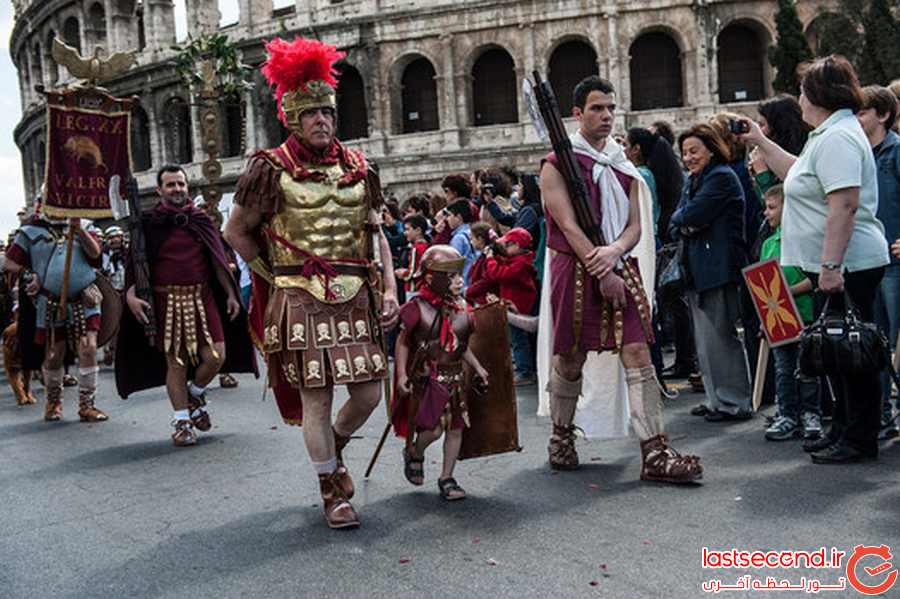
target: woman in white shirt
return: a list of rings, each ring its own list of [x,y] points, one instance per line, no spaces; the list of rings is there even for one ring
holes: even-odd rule
[[[782,225],[781,264],[802,268],[818,288],[815,306],[816,317],[821,311],[827,294],[831,294],[830,308],[842,309],[845,289],[864,321],[873,321],[875,293],[888,262],[888,248],[882,225],[877,219],[877,179],[874,155],[855,114],[863,105],[862,91],[853,67],[844,57],[832,55],[808,63],[802,71],[800,103],[804,120],[814,128],[799,156],[792,155],[764,136],[758,126],[747,118],[742,120],[751,130],[742,138],[756,146],[769,168],[784,181],[785,198]],[[848,463],[876,459],[878,451],[877,437],[880,424],[880,392],[878,376],[836,373],[830,376],[836,402],[831,431],[819,440],[803,444],[815,463]]]

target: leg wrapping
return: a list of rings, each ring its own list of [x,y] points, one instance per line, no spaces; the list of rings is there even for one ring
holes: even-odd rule
[[[655,376],[655,372],[653,366],[647,366],[640,368],[630,368],[625,371],[628,388],[630,415],[632,426],[641,441],[643,441],[664,433],[664,428],[661,394]]]
[[[582,376],[573,381],[568,380],[561,376],[556,369],[552,367],[547,388],[550,394],[550,408],[553,424],[559,426],[569,426],[573,422],[578,399],[582,389]]]

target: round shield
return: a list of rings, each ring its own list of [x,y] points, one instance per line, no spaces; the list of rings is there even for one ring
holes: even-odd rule
[[[122,294],[114,288],[108,278],[103,275],[98,275],[95,282],[103,297],[101,305],[101,323],[96,346],[101,347],[114,338],[118,331],[122,315],[123,305]]]

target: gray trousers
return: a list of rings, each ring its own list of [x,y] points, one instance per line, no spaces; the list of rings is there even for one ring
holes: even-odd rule
[[[740,411],[751,411],[751,392],[743,346],[737,335],[736,324],[740,319],[738,290],[736,284],[730,284],[701,292],[689,290],[687,296],[695,331],[695,337],[698,363],[705,389],[707,408],[735,415]]]

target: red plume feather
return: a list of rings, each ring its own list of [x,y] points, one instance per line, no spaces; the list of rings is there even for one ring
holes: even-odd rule
[[[333,87],[337,86],[338,71],[334,67],[334,63],[347,55],[343,52],[338,51],[336,47],[319,41],[296,37],[292,43],[279,38],[274,38],[264,46],[268,54],[268,59],[261,69],[270,86],[274,86],[275,97],[278,103],[280,120],[285,120],[281,106],[281,101],[284,94],[298,89],[305,90],[309,82],[318,80],[326,82]]]

